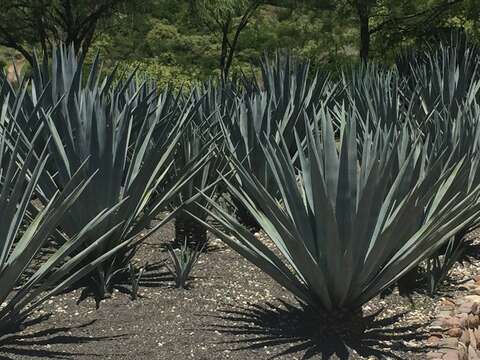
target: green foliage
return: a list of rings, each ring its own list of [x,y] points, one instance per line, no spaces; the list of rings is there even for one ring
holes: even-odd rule
[[[172,169],[172,178],[174,179],[181,175],[185,167],[190,164],[208,148],[211,153],[215,153],[220,141],[220,128],[218,124],[218,117],[216,104],[211,104],[208,97],[213,95],[209,93],[203,97],[200,89],[196,88],[190,101],[198,104],[193,115],[192,122],[188,124],[179,142],[179,146]],[[186,207],[190,212],[194,212],[198,218],[206,219],[207,213],[194,204],[185,205],[185,202],[198,195],[199,189],[212,196],[217,194],[216,180],[225,167],[223,158],[216,156],[207,164],[192,178],[190,182],[179,191],[174,201],[180,206]],[[205,249],[207,242],[207,235],[206,228],[200,225],[187,215],[184,211],[180,211],[175,217],[175,234],[174,245],[179,248],[185,240],[189,247]],[[199,198],[203,206],[207,206],[208,202]],[[212,86],[205,91],[215,91]]]
[[[133,66],[138,66],[162,83],[193,83],[219,74],[219,57],[222,39],[218,31],[212,31],[226,19],[232,19],[234,25],[253,0],[182,0],[178,1],[162,0],[135,1],[114,1],[115,6],[104,13],[94,27],[93,49],[100,51],[108,67],[113,67],[116,62],[124,62]],[[354,2],[338,1],[286,1],[262,2],[250,20],[248,26],[241,32],[233,66],[234,72],[249,71],[252,63],[256,71],[261,56],[265,51],[271,53],[278,49],[288,49],[295,55],[308,59],[315,68],[337,71],[339,67],[357,62],[359,37],[358,18]],[[476,39],[480,38],[478,33],[479,11],[475,0],[464,0],[452,6],[443,7],[445,0],[411,1],[370,1],[371,58],[393,63],[399,49],[449,33],[452,28],[460,28]],[[42,0],[36,5],[27,5],[29,11],[15,8],[9,1],[3,6],[4,10],[0,16],[5,27],[19,32],[18,43],[28,52],[34,46],[39,47],[40,30],[32,19],[33,10],[37,5],[41,11],[52,15],[52,9],[59,9],[59,15],[65,15],[58,2],[51,0]],[[66,39],[60,16],[56,21],[49,15],[42,19],[61,35],[50,36],[49,44]],[[92,9],[89,1],[71,2],[79,24],[88,17]],[[229,36],[233,35],[234,27],[232,27]],[[6,61],[0,53],[0,61]],[[17,26],[27,23],[31,26]]]
[[[441,286],[446,282],[451,271],[455,264],[464,260],[471,245],[462,239],[455,238],[448,241],[446,245],[432,256],[425,261],[425,280],[427,284],[427,290],[430,295],[436,294]]]
[[[255,0],[195,0],[195,9],[199,12],[199,16],[204,18],[208,22],[214,23],[223,22],[224,19],[229,18],[233,18],[242,15],[245,9],[251,5]]]
[[[219,56],[221,45],[221,37],[199,20],[198,12],[192,10],[189,1],[168,2],[156,1],[148,10],[140,6],[138,12],[121,13],[111,20],[112,24],[101,31],[93,45],[108,57],[111,67],[115,61],[138,65],[156,78],[166,82],[182,83],[184,74],[191,82],[195,80],[204,80],[219,74]],[[250,73],[251,69],[258,70],[260,64],[259,60],[264,52],[272,53],[280,48],[288,48],[297,56],[308,57],[315,68],[322,67],[334,70],[342,63],[349,62],[357,56],[353,44],[355,40],[355,31],[351,30],[345,31],[345,19],[339,17],[337,23],[331,20],[334,15],[331,10],[323,12],[308,10],[300,7],[292,10],[282,6],[262,5],[250,21],[249,25],[241,33],[233,65],[233,73],[245,72]],[[214,11],[208,16],[219,15],[239,16],[244,5],[237,2],[231,2],[233,7],[221,6],[218,11]],[[212,1],[196,2],[199,9],[211,5]],[[328,35],[318,36],[326,30],[331,31]],[[153,7],[158,11],[150,11]]]
[[[180,249],[174,249],[173,247],[169,247],[168,249],[173,265],[173,269],[167,266],[170,272],[174,278],[175,283],[175,287],[181,289],[187,289],[192,270],[202,252],[203,248],[193,248],[189,246],[186,240],[183,244]]]
[[[144,236],[139,235],[158,213],[169,208],[174,197],[191,179],[209,159],[210,155],[200,148],[195,157],[176,173],[174,178],[169,177],[179,142],[195,110],[195,103],[181,104],[181,99],[168,92],[158,93],[146,83],[136,84],[132,75],[126,79],[115,83],[113,74],[101,79],[100,64],[97,58],[90,67],[88,75],[84,78],[82,59],[77,59],[72,49],[61,48],[57,50],[52,61],[52,76],[46,63],[35,68],[32,88],[35,92],[44,94],[41,99],[36,99],[32,92],[22,98],[26,108],[29,103],[39,106],[43,111],[34,111],[28,121],[22,122],[22,129],[25,136],[29,137],[33,129],[40,125],[44,126],[44,137],[52,139],[49,148],[52,160],[51,170],[41,178],[39,199],[45,203],[59,190],[64,188],[81,165],[87,163],[80,171],[87,176],[95,172],[99,175],[92,179],[92,187],[83,192],[78,203],[73,204],[61,223],[62,230],[69,236],[78,233],[99,211],[116,208],[111,221],[96,229],[96,234],[90,240],[109,235],[97,252],[84,261],[91,262],[97,257],[112,251],[116,252],[115,256],[97,268],[92,278],[96,284],[95,289],[100,298],[110,293],[117,273],[126,270],[139,245],[153,230]],[[167,222],[171,216],[171,212],[156,228]],[[20,88],[16,96],[22,95],[26,88]],[[122,222],[121,227],[111,228],[118,222]],[[59,237],[56,242],[62,244],[66,241]]]
[[[173,90],[188,89],[196,84],[201,76],[196,69],[192,69],[192,72],[177,65],[173,64],[164,65],[161,60],[157,58],[153,58],[146,61],[121,62],[118,66],[118,70],[124,73],[131,73],[135,71],[137,74],[137,81],[141,82],[145,80],[152,81],[160,88],[169,88]]]
[[[94,37],[99,22],[111,17],[117,6],[125,0],[101,0],[94,2],[87,0],[47,0],[25,1],[3,0],[0,16],[0,45],[16,50],[32,65],[34,60],[34,49],[39,48],[44,52],[50,52],[56,43],[61,42],[70,43],[77,53],[82,49],[85,53],[89,48]]]
[[[147,34],[146,38],[146,42],[152,52],[153,53],[160,54],[165,51],[174,50],[184,50],[188,49],[188,44],[180,36],[178,32],[176,27],[167,23],[159,21],[154,24],[152,28]]]
[[[360,146],[356,139],[356,112],[340,116],[347,120],[341,124],[341,142],[337,145],[329,112],[323,109],[312,124],[307,126],[306,144],[297,136],[297,156],[292,156],[283,141],[278,145],[272,137],[265,141],[264,152],[283,201],[278,202],[263,185],[239,162],[232,158],[232,163],[241,181],[225,179],[230,192],[243,203],[265,231],[282,256],[278,256],[240,224],[218,204],[212,203],[215,209],[209,213],[226,231],[210,226],[212,230],[236,251],[268,274],[302,301],[331,318],[337,313],[354,312],[427,257],[453,235],[479,215],[478,186],[462,198],[457,195],[463,188],[463,180],[470,167],[464,162],[443,169],[437,161],[428,161],[428,145],[416,142],[406,130],[396,135],[378,129],[368,133]]]
[[[110,221],[111,211],[103,211],[92,215],[92,219],[66,240],[64,244],[46,257],[38,257],[50,237],[56,233],[58,225],[78,200],[81,195],[91,184],[92,178],[82,177],[82,167],[74,174],[61,192],[55,193],[43,207],[34,209],[31,203],[35,195],[41,177],[44,172],[48,157],[44,150],[39,158],[35,155],[33,145],[21,139],[12,138],[4,126],[12,127],[11,118],[6,114],[8,99],[2,105],[2,111],[0,117],[0,172],[2,179],[0,186],[0,285],[0,332],[12,331],[49,298],[65,290],[81,277],[91,272],[112,254],[106,252],[89,263],[83,263],[84,258],[96,252],[105,240],[105,236],[95,237],[96,228]],[[26,157],[22,157],[22,148],[27,151]],[[112,229],[116,228],[119,224],[112,223]]]

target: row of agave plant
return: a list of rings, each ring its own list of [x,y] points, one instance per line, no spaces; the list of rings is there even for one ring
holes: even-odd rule
[[[100,300],[109,295],[120,276],[132,271],[131,262],[141,244],[157,230],[175,218],[177,246],[185,241],[193,248],[205,247],[207,229],[293,294],[303,305],[314,309],[323,323],[343,333],[361,333],[365,328],[361,306],[423,264],[429,269],[431,291],[444,279],[451,261],[461,251],[463,234],[476,227],[480,217],[480,184],[478,143],[480,127],[480,72],[476,66],[480,59],[480,50],[461,41],[403,54],[394,70],[371,64],[345,72],[340,80],[311,72],[308,65],[280,55],[263,63],[260,80],[245,79],[221,84],[210,83],[177,93],[131,75],[103,74],[98,56],[87,69],[83,57],[77,58],[69,48],[59,47],[50,59],[36,62],[30,78],[14,88],[3,78],[0,82],[0,304],[0,325],[5,331],[21,323],[50,297],[83,280]],[[183,249],[180,259],[173,253],[177,270],[188,271],[199,254]],[[261,228],[278,251],[253,233]],[[55,249],[46,257],[42,252],[46,246]]]

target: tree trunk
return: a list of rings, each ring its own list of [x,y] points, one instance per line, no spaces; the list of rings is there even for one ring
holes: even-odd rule
[[[220,59],[220,67],[222,80],[226,80],[228,76],[227,62],[228,50],[228,33],[230,28],[230,24],[231,22],[229,19],[224,25],[222,31],[222,41]]]
[[[87,54],[93,40],[96,28],[96,23],[95,25],[91,27],[82,41],[81,45],[81,49],[84,56]]]
[[[369,19],[368,0],[357,0],[356,4],[357,10],[357,14],[359,19],[360,25],[360,46],[359,55],[361,60],[366,63],[368,61],[370,46],[370,38]]]

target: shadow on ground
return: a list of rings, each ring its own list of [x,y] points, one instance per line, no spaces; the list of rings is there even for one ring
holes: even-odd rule
[[[51,350],[50,346],[61,345],[63,346],[88,343],[93,342],[106,341],[125,336],[125,335],[102,337],[93,337],[68,335],[72,330],[85,328],[93,324],[95,320],[89,322],[75,327],[56,327],[32,332],[28,332],[28,328],[41,322],[47,320],[49,315],[36,318],[25,322],[22,327],[24,331],[21,333],[13,332],[0,335],[0,359],[4,360],[13,359],[26,359],[30,358],[47,359],[76,359],[79,355],[86,356],[90,358],[99,358],[103,355],[80,353],[77,352],[73,353],[65,351]]]
[[[139,287],[156,288],[162,288],[170,287],[174,279],[171,274],[165,266],[165,262],[163,261],[157,263],[147,265],[144,272],[138,282]],[[97,310],[100,306],[101,302],[106,299],[99,298],[93,283],[86,277],[61,293],[67,293],[78,289],[82,289],[79,297],[77,300],[77,305],[89,298],[94,299]],[[124,294],[132,296],[132,280],[127,269],[116,274],[112,283],[114,283],[113,288]],[[141,295],[135,294],[136,297],[143,298]]]
[[[421,353],[426,350],[416,346],[408,345],[408,341],[426,339],[427,333],[421,330],[427,324],[417,324],[406,326],[394,326],[404,314],[400,314],[380,320],[374,315],[366,319],[367,323],[367,329],[361,337],[355,339],[325,334],[326,330],[320,331],[321,325],[313,311],[300,306],[296,306],[280,301],[281,305],[267,304],[262,306],[258,305],[251,305],[222,311],[222,315],[212,317],[221,323],[210,326],[207,330],[216,331],[226,335],[232,335],[241,339],[228,341],[223,343],[236,346],[233,350],[251,350],[271,347],[275,353],[275,347],[281,346],[281,350],[272,356],[271,359],[293,354],[302,355],[301,359],[319,358],[324,359],[349,359],[354,350],[361,356],[375,356],[379,358],[405,359],[405,352]]]

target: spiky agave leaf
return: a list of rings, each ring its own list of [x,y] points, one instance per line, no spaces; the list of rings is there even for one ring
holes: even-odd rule
[[[74,256],[75,251],[89,240],[96,227],[109,220],[112,211],[105,210],[98,213],[63,245],[46,259],[42,260],[39,267],[31,275],[29,271],[37,256],[48,240],[55,232],[63,217],[77,201],[83,191],[90,185],[92,178],[84,178],[81,171],[71,175],[71,180],[61,192],[55,193],[42,209],[32,216],[30,205],[45,167],[48,157],[45,151],[39,156],[36,155],[32,144],[26,143],[20,138],[14,139],[1,128],[0,145],[0,302],[0,331],[11,331],[24,320],[47,299],[68,287],[81,275],[87,273],[100,264],[110,253],[85,266],[80,265],[83,257],[96,251],[104,239],[97,238],[84,248],[80,256]],[[24,158],[22,147],[28,149]]]
[[[443,168],[447,168],[465,159],[468,168],[455,190],[461,198],[467,196],[474,189],[480,185],[480,173],[479,169],[480,155],[479,149],[480,125],[478,121],[480,109],[475,100],[471,104],[463,104],[456,113],[450,113],[446,111],[435,111],[430,120],[430,129],[426,141],[432,146],[429,151],[431,159],[438,158]],[[447,251],[454,249],[467,249],[468,245],[463,238],[466,234],[478,227],[480,218],[476,217],[464,225],[449,241],[449,245],[443,246],[422,264],[423,270],[414,269],[413,271],[427,278],[430,293],[437,290],[452,266],[457,262],[459,251]],[[399,287],[411,291],[411,283],[407,280],[399,282]],[[443,156],[446,152],[450,156]]]
[[[397,61],[397,68],[406,79],[409,86],[405,90],[414,95],[418,100],[412,104],[412,110],[416,115],[420,120],[436,109],[450,113],[456,116],[461,107],[465,104],[470,104],[475,100],[479,101],[480,79],[480,70],[479,66],[480,50],[473,44],[467,42],[460,34],[454,34],[450,42],[443,42],[435,46],[430,46],[423,50],[417,50],[404,53]]]
[[[174,203],[179,207],[187,201],[198,194],[198,189],[202,189],[208,192],[211,197],[216,197],[219,192],[217,185],[218,174],[223,172],[227,166],[223,158],[219,156],[216,147],[221,146],[221,133],[218,118],[219,114],[216,105],[210,103],[210,98],[206,97],[198,99],[194,97],[189,101],[198,102],[191,121],[187,126],[180,139],[178,148],[172,168],[171,177],[173,181],[180,176],[184,169],[203,153],[208,146],[210,151],[214,155],[211,161],[204,166],[191,180],[188,184],[181,189],[174,198]],[[207,238],[206,228],[194,221],[183,211],[179,211],[175,217],[175,232],[174,247],[181,247],[186,238],[189,246],[195,248],[199,247],[206,248]],[[206,219],[207,214],[194,204],[189,204],[189,211],[195,212],[198,217]],[[202,201],[204,206],[208,206],[208,202],[200,196],[197,201]],[[211,90],[206,93],[211,95]]]
[[[45,137],[51,137],[50,150],[54,172],[46,172],[40,180],[40,199],[46,203],[58,189],[63,189],[83,162],[88,160],[82,171],[86,177],[98,170],[98,175],[92,181],[92,186],[81,194],[80,202],[73,205],[61,224],[62,230],[69,236],[76,233],[100,211],[119,206],[109,221],[97,228],[92,240],[107,234],[119,220],[123,221],[122,226],[118,227],[87,261],[92,261],[115,248],[124,241],[130,241],[121,251],[103,264],[96,273],[97,289],[101,297],[110,291],[114,275],[121,269],[126,269],[138,246],[146,238],[138,236],[156,215],[170,205],[178,191],[188,184],[194,176],[210,158],[207,145],[199,150],[172,179],[171,171],[181,138],[196,109],[197,103],[166,94],[158,94],[146,84],[134,85],[133,75],[126,80],[114,84],[110,75],[99,86],[98,75],[97,65],[91,67],[87,83],[83,83],[82,64],[73,58],[71,52],[61,52],[53,60],[52,65],[55,75],[52,80],[55,95],[61,89],[66,93],[58,98],[58,102],[50,109],[40,106],[37,113],[45,129]],[[172,216],[171,212],[161,224],[165,223]],[[58,242],[62,245],[63,239],[59,236]]]
[[[180,248],[176,250],[170,246],[168,249],[169,254],[173,264],[173,268],[171,268],[167,265],[168,269],[174,278],[176,288],[184,289],[187,287],[190,276],[194,266],[197,262],[200,256],[205,245],[197,247],[193,247],[188,245],[187,238],[185,240]]]
[[[343,72],[342,78],[344,91],[337,97],[336,106],[339,108],[345,107],[350,111],[354,111],[358,112],[359,120],[357,124],[359,129],[358,134],[361,137],[363,133],[380,126],[386,129],[393,127],[400,129],[407,125],[412,128],[419,128],[418,121],[412,115],[410,106],[412,94],[405,91],[406,86],[406,80],[399,76],[398,72],[394,70],[385,68],[376,63],[371,63],[365,64],[363,63],[354,67],[348,72]],[[334,119],[338,125],[341,123],[342,119]],[[424,121],[428,120],[426,114],[425,118],[419,120]]]
[[[319,120],[320,126],[307,124],[307,139],[305,147],[297,136],[297,147],[301,165],[298,171],[288,150],[271,139],[266,140],[265,155],[281,195],[281,202],[277,201],[259,181],[233,156],[231,160],[242,181],[240,185],[225,178],[229,189],[249,210],[281,253],[280,257],[257,239],[216,203],[212,203],[215,209],[209,213],[228,231],[209,227],[236,251],[263,270],[303,302],[329,314],[345,310],[354,312],[421,261],[479,213],[478,188],[473,190],[467,197],[461,198],[455,190],[467,167],[464,162],[444,170],[436,163],[426,165],[425,147],[421,143],[401,144],[411,141],[412,136],[401,136],[379,130],[369,134],[360,147],[356,138],[356,124],[354,119],[342,125],[341,142],[337,145],[328,112],[323,111]],[[401,167],[397,166],[400,146],[409,149]]]
[[[295,153],[295,140],[292,129],[295,127],[302,137],[304,134],[305,118],[312,118],[317,110],[321,105],[331,105],[338,86],[329,81],[329,75],[319,74],[310,74],[309,62],[299,62],[290,56],[277,53],[273,59],[264,58],[261,65],[262,77],[256,87],[248,88],[245,92],[236,94],[233,110],[220,118],[226,144],[239,161],[243,162],[248,169],[267,187],[273,186],[263,152],[260,137],[266,135],[279,140],[283,138],[289,148]]]

